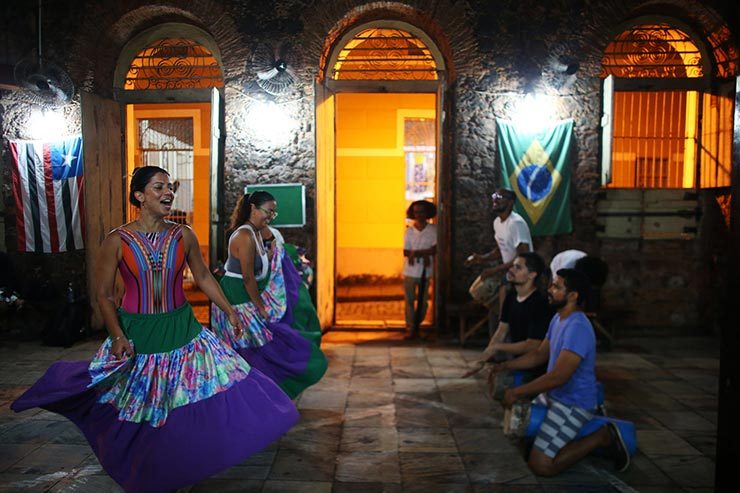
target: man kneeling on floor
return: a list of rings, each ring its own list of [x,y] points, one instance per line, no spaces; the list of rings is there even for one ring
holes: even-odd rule
[[[568,468],[597,448],[606,448],[614,460],[616,469],[622,471],[628,467],[630,456],[619,430],[612,422],[592,434],[574,441],[579,431],[592,417],[597,405],[597,394],[595,374],[595,336],[592,326],[581,308],[589,290],[590,283],[585,275],[572,269],[560,269],[548,290],[549,304],[558,311],[550,323],[546,336],[538,348],[515,359],[493,365],[492,372],[532,368],[547,362],[547,373],[530,382],[506,391],[503,402],[505,407],[511,407],[517,400],[534,397],[543,392],[548,407],[548,411],[535,439],[528,461],[529,467],[536,475],[553,476]]]
[[[524,252],[517,255],[506,275],[507,282],[513,287],[507,294],[502,308],[499,324],[488,345],[474,368],[466,373],[463,377],[469,377],[482,370],[487,362],[504,361],[537,349],[545,337],[553,312],[543,291],[539,290],[539,282],[547,268],[544,261],[536,252]],[[512,376],[507,372],[498,374],[493,398],[502,400],[504,388],[510,386]],[[546,363],[539,366],[522,372],[524,382],[530,381],[546,372]],[[488,386],[494,385],[492,380]]]

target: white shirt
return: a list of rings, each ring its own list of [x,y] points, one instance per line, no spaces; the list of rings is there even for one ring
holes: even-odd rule
[[[553,257],[550,266],[551,273],[553,277],[556,275],[558,270],[566,268],[572,269],[580,258],[587,256],[586,252],[574,249],[570,249],[559,253]]]
[[[411,250],[415,251],[429,249],[437,244],[437,229],[435,224],[427,224],[420,232],[412,225],[407,228],[404,235],[404,250]],[[403,273],[405,277],[421,278],[424,263],[422,257],[416,258],[414,265],[409,265],[408,257],[404,257],[404,268]],[[433,274],[433,260],[426,269],[426,279],[430,278]]]
[[[500,251],[503,263],[507,263],[513,261],[518,253],[516,249],[517,245],[524,243],[528,245],[529,251],[533,251],[533,244],[529,228],[525,220],[518,214],[512,211],[503,223],[497,215],[493,223],[494,235]]]

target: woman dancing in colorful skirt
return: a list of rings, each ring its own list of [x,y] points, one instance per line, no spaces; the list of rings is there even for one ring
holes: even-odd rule
[[[266,248],[260,232],[277,214],[277,204],[273,196],[267,192],[257,191],[240,198],[232,214],[229,230],[228,255],[225,265],[225,274],[221,281],[221,287],[245,328],[240,336],[236,336],[225,311],[214,305],[211,312],[212,327],[218,335],[244,357],[248,363],[274,379],[287,394],[294,397],[306,388],[320,380],[327,368],[327,360],[317,345],[301,335],[291,327],[293,308],[297,304],[300,276],[289,260],[285,261],[283,244],[275,240]]]
[[[285,433],[299,418],[292,401],[277,386],[197,322],[182,287],[183,272],[187,263],[198,285],[225,314],[236,337],[243,332],[240,321],[202,259],[197,238],[189,227],[166,221],[174,196],[168,173],[160,168],[148,166],[137,169],[131,179],[129,201],[141,210],[139,219],[113,230],[103,242],[97,268],[97,300],[109,335],[92,361],[58,362],[51,366],[45,375],[11,405],[16,412],[37,406],[64,415],[81,429],[105,471],[128,492],[164,492],[191,485],[246,459]],[[125,291],[120,308],[116,309],[113,293],[117,269],[123,278]]]
[[[298,294],[296,303],[291,305],[292,310],[289,311],[286,317],[289,321],[290,326],[297,331],[303,337],[320,347],[322,333],[319,318],[308,289],[309,284],[305,282],[300,270],[303,263],[297,247],[291,243],[286,243],[280,231],[272,226],[261,229],[261,234],[265,243],[276,241],[283,245],[284,251],[282,265],[284,271],[296,269],[298,275],[297,279],[292,276],[286,276],[286,284],[291,283],[294,279],[298,281]],[[292,291],[292,285],[287,290]]]

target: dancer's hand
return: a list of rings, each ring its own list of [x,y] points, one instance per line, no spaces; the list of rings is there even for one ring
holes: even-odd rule
[[[241,321],[237,315],[235,311],[232,310],[228,315],[229,322],[234,328],[234,334],[236,338],[240,338],[243,332],[243,329]]]
[[[118,359],[122,359],[126,356],[132,356],[134,352],[128,339],[124,336],[116,336],[111,338],[112,342],[110,352]]]
[[[257,309],[260,316],[265,322],[269,321],[269,315],[265,307],[263,306],[258,306]]]

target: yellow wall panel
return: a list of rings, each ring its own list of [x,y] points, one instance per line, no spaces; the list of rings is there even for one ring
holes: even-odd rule
[[[403,143],[403,116],[417,112],[435,111],[435,94],[338,94],[337,99],[336,140],[336,217],[337,277],[343,277],[366,274],[396,277],[401,275],[403,263],[402,253],[406,203],[405,196],[405,167]]]
[[[337,163],[336,178],[341,181],[355,179],[364,179],[367,175],[368,160],[367,157],[361,156],[337,156]]]

